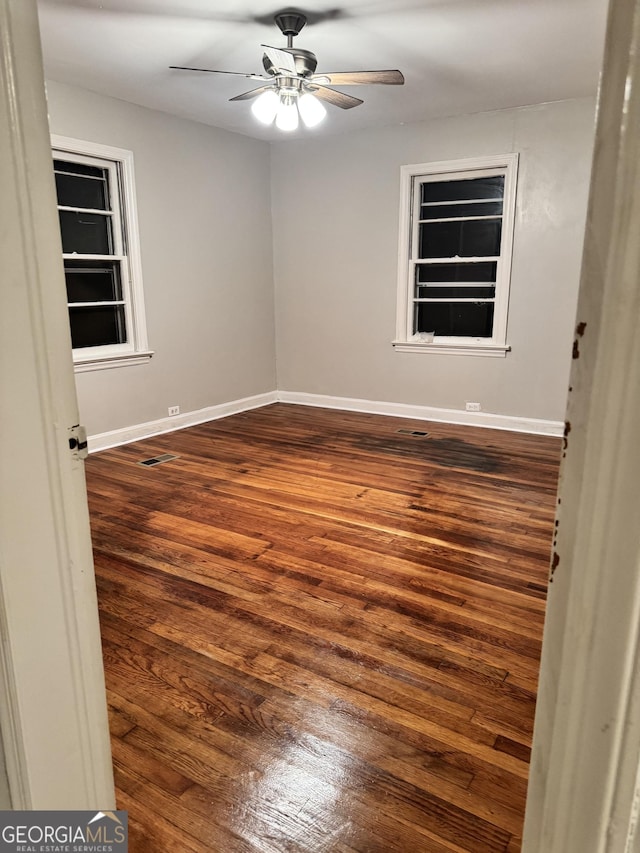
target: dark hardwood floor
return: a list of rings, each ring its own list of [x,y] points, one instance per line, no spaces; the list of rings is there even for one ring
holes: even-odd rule
[[[560,446],[558,439],[279,404],[93,455],[87,467],[118,805],[129,811],[131,853],[490,853],[520,850]],[[148,469],[136,462],[165,452],[180,458]],[[426,438],[397,430],[427,430]]]

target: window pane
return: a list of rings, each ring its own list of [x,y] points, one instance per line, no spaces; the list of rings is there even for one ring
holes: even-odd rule
[[[495,285],[475,286],[460,287],[450,286],[441,287],[430,285],[423,285],[416,288],[416,298],[442,299],[465,298],[494,299],[495,294]]]
[[[122,300],[122,290],[120,276],[120,262],[86,261],[79,261],[65,260],[64,264],[66,280],[68,302],[97,302]]]
[[[57,193],[58,205],[64,206],[105,210],[109,209],[106,170],[101,170],[105,173],[103,179],[75,175],[55,173],[55,177]]]
[[[500,176],[448,181],[422,182],[422,202],[452,201],[474,199],[493,199],[504,198],[504,174]]]
[[[414,332],[434,332],[436,336],[452,336],[491,337],[493,323],[494,303],[416,303],[414,311]]]
[[[59,211],[63,250],[64,253],[94,254],[113,254],[112,229],[111,217],[107,215]]]
[[[479,262],[473,263],[423,264],[417,265],[417,281],[421,283],[430,282],[495,282],[497,275],[497,262]]]
[[[98,307],[69,308],[72,343],[73,348],[93,347],[114,344],[126,343],[125,315],[123,306],[102,306]]]
[[[84,175],[100,178],[104,176],[106,170],[102,167],[73,162],[62,160],[54,159],[54,168],[56,172]]]
[[[483,221],[466,221],[420,224],[419,254],[420,258],[498,256],[500,252],[500,245],[502,220],[485,220]]]
[[[425,205],[421,207],[420,219],[440,219],[456,217],[466,217],[494,215],[501,215],[503,211],[503,201],[489,202],[458,204],[439,205],[435,206]]]

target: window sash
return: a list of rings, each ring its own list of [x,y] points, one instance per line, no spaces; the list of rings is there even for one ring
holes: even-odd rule
[[[73,353],[79,355],[91,353],[94,357],[120,353],[129,353],[135,351],[135,342],[132,338],[132,305],[130,276],[128,270],[127,258],[123,256],[116,258],[111,255],[107,256],[87,255],[65,255],[64,259],[81,260],[106,260],[119,262],[120,272],[120,284],[122,295],[121,299],[80,302],[67,301],[68,311],[82,308],[114,306],[124,305],[126,338],[125,342],[106,345],[99,345],[87,347],[75,347]]]
[[[107,170],[107,180],[111,207],[107,210],[62,205],[58,205],[58,210],[109,216],[112,222],[113,246],[114,251],[110,256],[117,255],[122,256],[126,255],[124,234],[125,230],[122,213],[121,194],[121,182],[119,172],[119,164],[115,161],[97,157],[93,157],[62,151],[54,151],[54,156],[56,160],[93,166],[96,165]],[[81,255],[75,254],[71,257],[84,257]],[[93,254],[85,257],[101,257]]]

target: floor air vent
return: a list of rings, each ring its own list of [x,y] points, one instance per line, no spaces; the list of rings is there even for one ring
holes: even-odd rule
[[[396,432],[401,434],[414,436],[417,437],[424,437],[428,436],[428,432],[401,428],[396,431]]]
[[[177,459],[180,456],[169,454],[163,454],[158,456],[144,460],[139,461],[137,464],[147,467],[151,467],[167,462]]]

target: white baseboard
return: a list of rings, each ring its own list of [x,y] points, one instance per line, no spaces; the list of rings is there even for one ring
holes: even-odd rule
[[[362,412],[455,424],[523,432],[543,435],[562,436],[564,428],[563,422],[501,415],[484,412],[473,412],[416,405],[285,391],[273,391],[182,414],[90,436],[88,440],[89,453],[92,453],[217,419],[277,402],[350,411]]]
[[[90,453],[96,452],[165,433],[207,422],[252,409],[261,407],[278,401],[278,393],[273,391],[224,403],[182,414],[94,435],[88,438],[88,448]]]
[[[398,403],[374,401],[361,399],[329,396],[298,392],[278,391],[278,400],[285,403],[394,416],[448,423],[562,437],[564,429],[563,422],[502,415],[485,412],[474,412]]]

